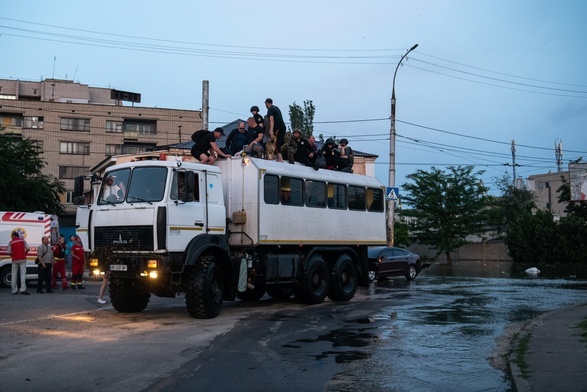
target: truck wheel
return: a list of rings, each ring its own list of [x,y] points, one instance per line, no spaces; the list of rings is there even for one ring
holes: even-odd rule
[[[109,291],[112,305],[118,312],[125,313],[134,313],[143,311],[148,304],[150,297],[150,293],[146,290],[138,286],[136,282],[130,280],[112,279],[109,285],[110,287]]]
[[[12,270],[11,263],[0,270],[0,287],[11,287],[11,280]]]
[[[329,298],[334,301],[348,301],[354,297],[358,284],[357,274],[353,260],[348,254],[342,254],[336,261],[331,270],[330,283],[330,287],[328,295]]]
[[[297,299],[308,304],[317,304],[322,302],[328,293],[329,281],[329,274],[326,262],[321,255],[313,255],[306,263],[304,274],[299,286],[294,287],[294,293]]]
[[[187,310],[192,317],[197,318],[215,318],[219,313],[223,303],[223,294],[224,282],[222,272],[216,262],[216,258],[212,255],[200,257],[195,267],[189,274],[185,293]]]
[[[242,292],[237,291],[236,296],[241,300],[247,302],[253,302],[257,301],[262,298],[265,293],[265,284],[256,284],[253,289],[247,288],[246,291]]]
[[[268,295],[275,299],[286,299],[290,298],[293,294],[293,289],[289,287],[273,286],[269,286],[268,285],[267,290]]]

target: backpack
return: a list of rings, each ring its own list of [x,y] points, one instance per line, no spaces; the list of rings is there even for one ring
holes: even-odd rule
[[[204,137],[211,133],[211,131],[206,130],[202,129],[193,133],[193,134],[191,137],[192,141],[197,144],[198,143],[202,141]]]

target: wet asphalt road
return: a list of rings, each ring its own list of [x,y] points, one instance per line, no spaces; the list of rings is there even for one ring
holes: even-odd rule
[[[496,341],[510,324],[527,320],[545,311],[587,301],[587,282],[574,280],[442,277],[424,274],[411,283],[402,278],[379,282],[366,289],[360,289],[352,301],[345,303],[326,302],[315,306],[300,305],[293,300],[277,302],[266,298],[255,304],[238,302],[226,303],[219,317],[211,320],[195,320],[188,316],[181,297],[174,300],[154,298],[145,312],[131,315],[117,313],[110,306],[98,307],[95,302],[99,283],[88,284],[86,292],[59,292],[52,295],[11,296],[9,290],[0,289],[0,378],[6,391],[50,390],[153,391],[221,391],[236,390],[259,391],[507,391],[511,388],[504,372],[491,366],[490,358],[495,355]]]

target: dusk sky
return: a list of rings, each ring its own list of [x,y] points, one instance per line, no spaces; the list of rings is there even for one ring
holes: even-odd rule
[[[312,100],[316,108],[313,134],[348,138],[353,149],[380,155],[376,162],[376,176],[387,186],[389,170],[390,106],[393,73],[402,55],[415,44],[419,45],[401,64],[395,82],[397,103],[396,186],[401,186],[414,170],[451,165],[475,165],[476,170],[485,170],[484,185],[494,187],[494,178],[512,173],[512,141],[516,142],[516,174],[520,177],[557,171],[554,144],[562,142],[562,169],[566,171],[568,162],[587,155],[587,1],[498,0],[328,1],[200,1],[188,0],[161,2],[137,1],[4,1],[0,15],[0,78],[39,81],[46,78],[68,79],[84,84],[142,93],[140,106],[200,110],[203,79],[210,82],[210,128],[250,116],[249,107],[257,104],[265,115],[264,100],[270,96],[288,121],[288,105]]]

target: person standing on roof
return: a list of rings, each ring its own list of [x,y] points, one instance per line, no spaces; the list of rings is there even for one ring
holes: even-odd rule
[[[281,111],[277,106],[273,105],[273,101],[270,97],[265,100],[265,104],[267,109],[267,115],[269,119],[269,125],[268,129],[270,137],[275,137],[276,139],[275,151],[277,152],[277,158],[279,162],[283,162],[283,156],[281,152],[281,148],[284,143],[286,128]]]
[[[202,139],[193,146],[192,151],[192,155],[202,163],[212,165],[216,160],[216,156],[211,152],[215,152],[219,157],[228,158],[229,156],[220,150],[216,142],[219,139],[224,135],[224,130],[220,127],[214,129],[214,131],[209,133],[202,137]]]
[[[7,249],[7,253],[12,256],[11,284],[12,294],[14,295],[19,293],[18,286],[18,278],[20,273],[21,288],[20,286],[20,294],[27,295],[31,294],[27,291],[26,282],[26,256],[30,249],[26,241],[21,238],[17,230],[12,231],[12,239],[9,243]]]
[[[257,126],[260,126],[263,130],[264,128],[264,119],[262,115],[258,112],[260,111],[258,106],[252,106],[250,110]]]

